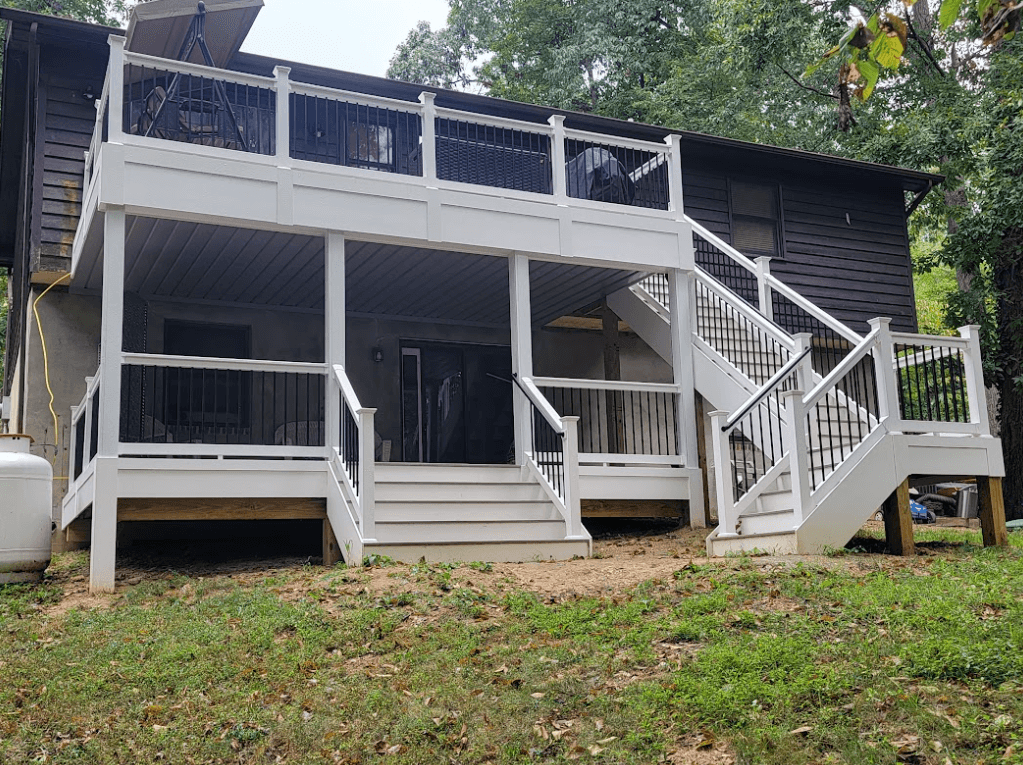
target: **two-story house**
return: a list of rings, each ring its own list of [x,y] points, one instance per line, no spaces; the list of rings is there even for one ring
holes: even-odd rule
[[[996,528],[1001,443],[989,434],[976,331],[965,327],[960,337],[917,336],[906,220],[938,178],[925,173],[734,141],[285,62],[238,52],[261,0],[208,0],[204,12],[181,0],[140,4],[125,31],[6,9],[0,144],[0,265],[10,268],[12,298],[3,389],[8,429],[34,435],[38,450],[60,467],[54,518],[61,529],[88,523],[93,589],[113,587],[118,524],[169,520],[323,519],[326,553],[356,562],[371,551],[404,560],[568,558],[591,551],[584,513],[657,513],[679,507],[694,527],[705,523],[707,494],[715,499],[718,524],[707,539],[711,554],[754,549],[796,552],[843,545],[889,496],[904,497],[910,481],[942,475],[980,476],[986,524]]]

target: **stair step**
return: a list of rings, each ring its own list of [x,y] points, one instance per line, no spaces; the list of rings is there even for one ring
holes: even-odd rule
[[[390,483],[517,483],[527,482],[521,467],[516,465],[497,465],[402,463],[387,462],[375,464],[375,477],[377,482]]]
[[[546,499],[546,494],[540,485],[534,482],[478,482],[404,481],[378,480],[376,484],[376,497],[378,503],[391,501],[422,502],[469,502],[488,503],[493,500],[508,501],[538,501]]]
[[[490,502],[468,501],[461,502],[439,501],[434,502],[418,501],[377,501],[375,510],[378,523],[420,523],[449,522],[470,523],[486,521],[503,522],[561,520],[561,516],[550,501],[496,501]]]
[[[484,521],[474,520],[419,523],[406,519],[389,522],[377,522],[376,529],[377,541],[383,543],[423,543],[442,544],[456,542],[500,542],[558,541],[566,538],[566,526],[563,520],[536,520]]]
[[[775,491],[765,491],[760,494],[757,501],[758,506],[756,511],[758,514],[774,512],[791,512],[794,505],[792,492],[789,490],[779,490]]]
[[[708,539],[708,554],[714,556],[722,556],[733,554],[751,553],[755,551],[766,552],[772,554],[791,554],[797,552],[797,544],[796,535],[793,530],[786,531],[763,533],[754,533],[730,536],[722,536],[714,533]]]
[[[432,562],[459,562],[484,560],[494,562],[515,562],[557,560],[565,560],[590,555],[590,541],[586,539],[571,538],[558,540],[515,542],[467,541],[438,542],[426,544],[419,542],[375,542],[364,545],[364,553],[384,555],[405,563],[414,563],[422,559]]]

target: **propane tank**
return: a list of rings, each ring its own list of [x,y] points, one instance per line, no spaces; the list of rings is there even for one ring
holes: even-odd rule
[[[8,435],[0,434],[0,584],[38,581],[51,559],[52,468],[47,460],[30,454],[31,436],[15,434]]]

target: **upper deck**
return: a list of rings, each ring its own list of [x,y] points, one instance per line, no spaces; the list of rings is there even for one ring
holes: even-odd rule
[[[110,36],[111,53],[85,169],[83,214],[74,244],[72,271],[84,252],[99,247],[93,217],[108,206],[122,206],[132,214],[307,232],[337,230],[370,240],[423,244],[486,253],[524,252],[534,256],[582,258],[594,262],[630,263],[654,268],[693,267],[691,230],[683,215],[680,146],[676,135],[658,143],[567,129],[560,115],[539,124],[436,107],[432,93],[424,92],[415,103],[290,81],[288,68],[277,67],[274,79],[126,52],[122,37]]]

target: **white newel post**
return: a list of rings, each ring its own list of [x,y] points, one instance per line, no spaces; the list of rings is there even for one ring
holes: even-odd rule
[[[794,515],[793,527],[798,528],[804,518],[804,514],[809,507],[810,497],[809,451],[805,419],[806,415],[802,402],[804,391],[797,389],[783,392],[781,396],[786,408],[789,463],[791,478]]]
[[[95,492],[93,508],[90,560],[90,590],[95,591],[112,591],[114,587],[118,490],[118,455],[120,420],[122,336],[123,326],[125,233],[125,214],[123,208],[110,207],[105,213],[104,226],[100,377],[99,388],[99,428],[94,480]]]
[[[118,35],[109,35],[108,40],[110,51],[108,67],[109,75],[108,108],[108,121],[107,132],[109,143],[121,143],[123,134],[124,63],[124,55],[125,37]]]
[[[677,449],[683,464],[689,468],[697,464],[698,444],[695,397],[695,381],[692,342],[694,327],[692,321],[695,304],[695,280],[692,273],[676,268],[667,271],[669,314],[671,331],[673,381],[679,390],[676,399]],[[690,515],[698,524],[703,516],[701,512],[691,509]]]
[[[568,522],[568,536],[582,536],[580,484],[579,471],[578,431],[580,418],[576,416],[568,416],[561,419],[565,429],[563,440],[563,454],[566,484],[566,505],[569,513]]]
[[[798,365],[795,371],[797,381],[796,386],[798,389],[806,391],[812,389],[813,376],[812,359],[812,353],[804,358],[802,362]],[[797,333],[792,336],[795,342],[795,353],[797,356],[807,349],[812,347],[812,341],[813,337],[811,333]]]
[[[902,432],[901,410],[898,397],[899,375],[894,366],[894,345],[890,330],[891,318],[884,317],[868,320],[872,332],[877,332],[877,343],[875,347],[875,383],[877,388],[879,407],[879,419],[886,422],[889,432]]]
[[[970,421],[980,425],[980,430],[983,435],[990,435],[990,429],[985,384],[984,384],[979,325],[970,325],[959,328],[960,336],[966,340],[968,344],[964,357],[964,376],[966,381]]]
[[[761,256],[754,259],[756,270],[756,275],[758,286],[758,296],[761,314],[773,322],[773,305],[772,292],[769,281],[771,256]]]
[[[714,411],[709,413],[711,425],[710,432],[710,439],[712,443],[713,459],[718,517],[719,537],[735,536],[738,520],[734,513],[735,503],[731,457],[729,450],[728,436],[722,431],[730,413],[723,411]]]
[[[684,216],[684,200],[681,155],[681,135],[673,134],[664,138],[668,148],[668,155],[667,159],[668,167],[669,211],[674,212],[676,220],[682,220]]]
[[[553,130],[551,151],[553,194],[556,201],[562,203],[567,199],[566,164],[564,115],[552,115],[548,121]]]
[[[420,93],[419,100],[423,106],[422,113],[422,151],[423,177],[429,183],[437,181],[436,130],[436,118],[435,93],[425,91]]]
[[[357,413],[359,423],[360,445],[359,474],[359,499],[362,515],[362,525],[361,530],[363,542],[376,540],[375,527],[375,430],[374,417],[377,410],[373,408],[362,408]]]
[[[529,260],[524,254],[516,253],[509,258],[510,317],[512,370],[519,380],[533,377],[530,288],[529,277]],[[513,386],[513,402],[516,464],[525,465],[525,454],[532,450],[531,437],[531,404],[527,397],[517,386]]]
[[[279,164],[286,164],[290,158],[290,67],[276,66],[273,71],[276,82],[275,86],[276,100],[275,145],[275,156]]]
[[[328,378],[325,385],[325,437],[326,459],[333,459],[336,451],[340,450],[341,397],[335,381],[334,366],[345,367],[346,325],[345,239],[343,234],[331,232],[325,236],[325,301],[324,305],[325,323],[325,358]]]

